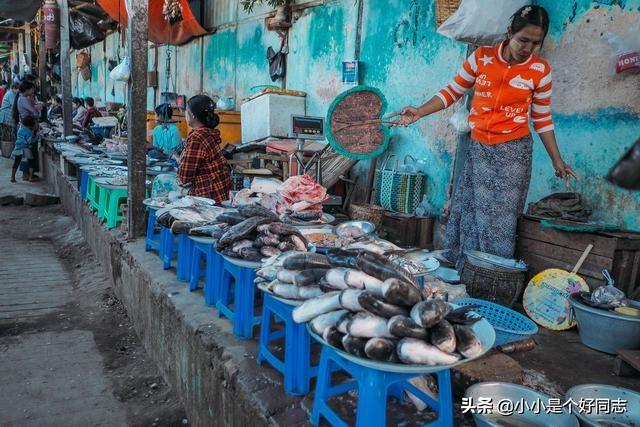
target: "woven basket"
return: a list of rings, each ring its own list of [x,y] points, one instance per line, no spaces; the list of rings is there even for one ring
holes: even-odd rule
[[[458,8],[462,0],[436,0],[435,5],[436,27],[440,27]]]
[[[376,229],[379,229],[382,225],[385,209],[379,206],[368,204],[356,205],[358,204],[350,204],[350,215],[353,220],[357,220],[368,221],[374,224]]]
[[[474,265],[469,262],[464,262],[460,276],[460,281],[466,285],[468,294],[474,298],[478,298],[499,304],[510,308],[520,298],[525,282],[525,272],[498,271],[481,267]]]

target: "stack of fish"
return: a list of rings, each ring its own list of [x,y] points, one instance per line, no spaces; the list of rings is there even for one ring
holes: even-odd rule
[[[470,314],[471,307],[453,310],[451,305],[444,300],[431,298],[425,300],[419,286],[411,274],[379,255],[362,251],[331,250],[327,255],[288,253],[267,260],[258,272],[256,282],[264,290],[282,298],[305,301],[293,310],[293,320],[299,323],[309,322],[312,330],[329,344],[356,356],[386,362],[427,365],[449,365],[463,358],[477,357],[482,351],[482,344],[470,325],[481,318]]]
[[[224,222],[229,227],[210,225],[206,229],[211,232],[211,237],[216,238],[216,250],[225,256],[243,259],[249,261],[260,261],[266,257],[278,256],[284,252],[295,251],[307,251],[308,245],[307,241],[297,228],[282,223],[276,215],[267,209],[260,206],[243,206],[238,208],[237,212],[225,212],[216,219],[220,222]],[[195,232],[203,232],[202,226]]]

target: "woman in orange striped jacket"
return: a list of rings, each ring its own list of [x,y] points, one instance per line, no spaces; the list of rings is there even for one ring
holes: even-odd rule
[[[449,107],[475,85],[469,118],[472,143],[469,149],[463,173],[456,189],[443,246],[449,250],[449,258],[459,264],[463,250],[477,250],[508,258],[514,256],[517,220],[524,208],[531,176],[532,142],[529,125],[532,120],[534,130],[538,133],[552,161],[557,176],[566,180],[577,175],[562,159],[556,141],[550,107],[552,87],[551,68],[545,60],[534,54],[542,45],[549,29],[549,18],[545,9],[538,6],[524,6],[513,15],[506,40],[499,45],[479,48],[468,58],[454,80],[426,103],[418,108],[407,106],[399,113],[395,125],[406,126],[424,117]]]

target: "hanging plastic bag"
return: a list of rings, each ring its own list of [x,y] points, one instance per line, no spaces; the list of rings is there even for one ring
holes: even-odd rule
[[[69,21],[70,43],[72,48],[77,49],[82,49],[90,46],[105,39],[105,32],[98,26],[96,22],[91,19],[86,15],[75,11],[70,11],[69,16]]]
[[[530,1],[524,0],[463,0],[456,12],[447,19],[437,30],[442,35],[459,41],[477,45],[493,45],[498,43],[506,37],[506,32],[509,25],[511,16],[521,7],[530,3]]]
[[[615,185],[625,189],[639,191],[640,189],[640,137],[623,157],[617,162],[608,174],[606,178],[608,181]]]
[[[463,134],[469,133],[471,130],[468,120],[469,116],[469,111],[466,107],[462,107],[453,114],[449,120],[449,122],[458,133]]]
[[[633,72],[640,72],[640,33],[636,30],[629,30],[624,34],[606,33],[604,37],[613,49],[610,69],[612,74],[617,74]]]
[[[129,80],[131,71],[130,68],[130,64],[129,57],[125,57],[122,62],[118,65],[111,71],[109,75],[112,80],[126,82]]]
[[[288,48],[286,44],[287,37],[285,36],[282,41],[280,48],[280,50],[276,53],[272,47],[269,47],[267,51],[267,58],[269,62],[269,72],[271,78],[274,82],[279,79],[285,77],[286,73],[286,56],[288,53]]]

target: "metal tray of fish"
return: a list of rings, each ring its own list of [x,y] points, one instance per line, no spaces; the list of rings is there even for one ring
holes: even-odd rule
[[[469,262],[479,267],[491,269],[501,269],[511,271],[527,271],[527,266],[523,261],[519,261],[512,259],[508,259],[482,252],[473,250],[465,251],[463,252]]]
[[[256,269],[261,267],[263,263],[259,262],[249,261],[238,258],[234,258],[230,257],[220,254],[225,260],[235,265],[243,268],[247,268]]]
[[[305,302],[301,300],[294,300],[282,298],[276,295],[269,291],[267,287],[263,284],[258,284],[257,286],[259,290],[271,296],[275,299],[285,304],[293,306],[297,306],[301,305]]]
[[[482,351],[478,356],[471,358],[463,358],[454,364],[430,366],[422,365],[413,365],[398,363],[382,362],[355,356],[329,344],[321,337],[314,333],[309,323],[305,324],[310,335],[317,341],[323,345],[333,349],[346,359],[356,364],[370,368],[388,372],[414,374],[428,374],[451,368],[477,359],[484,356],[493,347],[496,337],[494,329],[486,319],[483,318],[471,326],[478,337],[482,345]],[[454,303],[450,303],[455,308],[459,308]]]
[[[188,237],[192,240],[197,243],[204,244],[214,244],[216,243],[216,239],[209,237],[195,236],[189,235]],[[234,259],[233,263],[236,263],[236,260]]]
[[[316,228],[320,226],[332,224],[335,220],[335,218],[332,214],[324,213],[322,219],[322,220],[311,221],[307,221],[301,220],[298,221],[291,219],[282,222],[288,223],[286,224],[292,225],[298,228],[303,228],[307,227]]]

